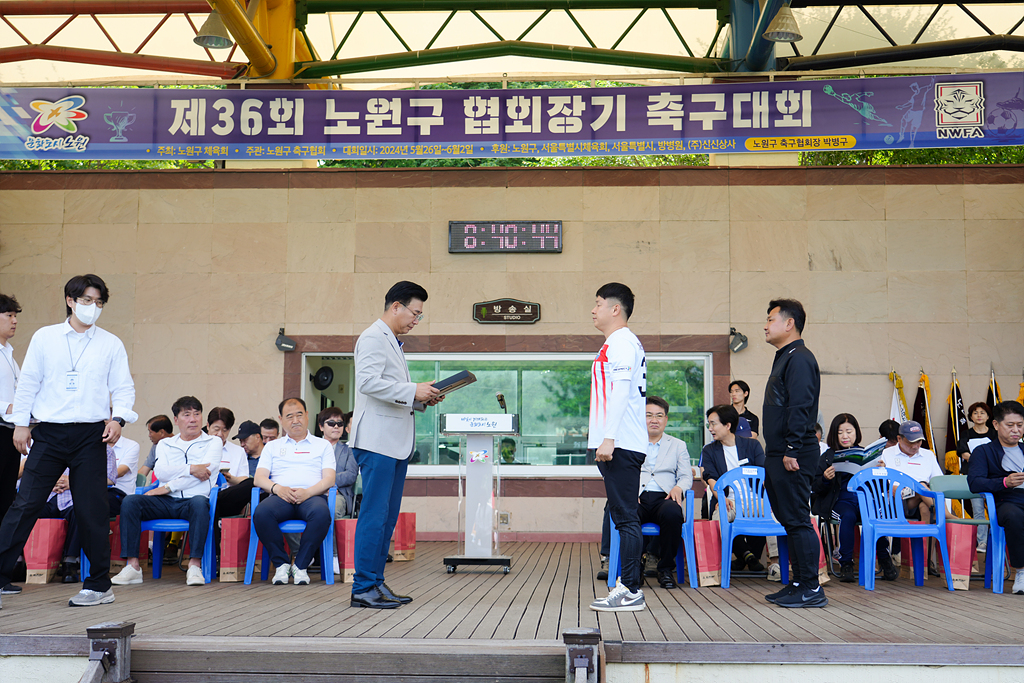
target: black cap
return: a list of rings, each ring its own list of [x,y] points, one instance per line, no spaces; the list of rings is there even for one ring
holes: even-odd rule
[[[243,440],[253,435],[259,435],[261,432],[259,425],[251,421],[242,422],[236,435],[233,439],[239,440]]]

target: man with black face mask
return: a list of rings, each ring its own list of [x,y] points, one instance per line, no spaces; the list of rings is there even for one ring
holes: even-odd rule
[[[106,459],[106,445],[116,443],[125,423],[138,419],[133,410],[135,390],[122,340],[95,325],[110,295],[106,285],[100,277],[90,274],[72,277],[64,287],[67,317],[64,322],[39,329],[30,342],[19,378],[10,421],[15,425],[13,440],[17,449],[28,457],[17,497],[0,526],[0,586],[6,586],[47,496],[65,469],[70,468],[70,486],[75,492],[75,506],[83,548],[91,564],[91,575],[84,578],[83,590],[68,601],[70,606],[90,606],[114,602],[109,575],[110,561]],[[30,433],[30,419],[39,422]]]

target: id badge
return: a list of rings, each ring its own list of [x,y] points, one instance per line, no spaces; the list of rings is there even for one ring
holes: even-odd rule
[[[68,371],[66,374],[66,391],[77,391],[79,388],[79,373],[75,371]]]

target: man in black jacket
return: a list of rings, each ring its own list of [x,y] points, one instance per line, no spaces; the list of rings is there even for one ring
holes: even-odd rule
[[[824,607],[829,603],[817,579],[819,542],[811,522],[809,501],[812,481],[820,454],[815,431],[820,385],[820,373],[815,357],[806,347],[801,337],[807,315],[799,301],[788,299],[770,301],[765,329],[766,342],[778,348],[764,394],[762,433],[766,444],[765,452],[766,488],[774,515],[786,530],[793,570],[792,581],[780,591],[766,596],[768,601],[782,607]]]

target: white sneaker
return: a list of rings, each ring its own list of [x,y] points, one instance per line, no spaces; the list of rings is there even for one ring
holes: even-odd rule
[[[616,585],[607,597],[593,601],[590,606],[590,610],[608,612],[631,611],[642,611],[645,607],[645,599],[642,590],[632,592],[622,584],[621,580],[617,580]]]
[[[339,561],[338,557],[333,557],[333,573],[336,575],[340,575],[341,573]]]
[[[275,585],[287,585],[291,571],[292,565],[288,564],[284,564],[277,567],[272,582]]]
[[[143,583],[143,573],[141,569],[136,569],[127,564],[117,575],[111,578],[111,583],[117,585],[131,585]]]
[[[296,585],[308,585],[310,582],[309,576],[307,570],[303,570],[292,564],[293,569],[292,570],[293,583]]]
[[[768,568],[767,576],[767,580],[774,582],[781,582],[781,571],[779,563],[771,563]]]
[[[1017,570],[1012,590],[1012,594],[1024,595],[1024,569]]]
[[[205,585],[206,583],[201,567],[192,565],[188,568],[187,573],[186,584],[190,586]]]

